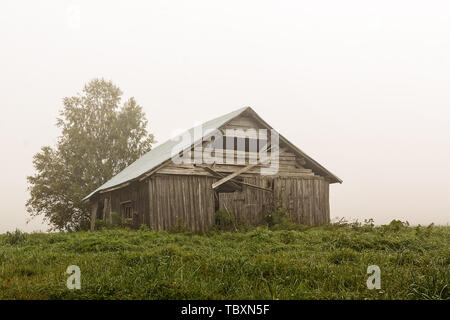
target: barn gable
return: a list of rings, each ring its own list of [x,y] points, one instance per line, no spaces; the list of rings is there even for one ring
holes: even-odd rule
[[[286,156],[295,155],[297,165],[301,163],[301,167],[311,169],[316,174],[323,177],[331,183],[342,183],[342,180],[336,176],[293,144],[279,133],[280,149],[280,153],[281,159]],[[270,125],[259,116],[252,108],[248,107],[244,111],[221,127],[222,131],[227,128],[234,129],[259,128],[273,129]]]
[[[315,176],[322,177],[330,183],[343,182],[286,139],[280,135],[279,158],[279,171],[273,176],[296,176],[300,177]],[[265,129],[269,130],[274,129],[269,125],[250,108],[246,108],[245,110],[222,125],[218,128],[224,136],[223,146],[225,146],[228,137],[245,138],[239,136],[243,130],[254,129]],[[249,152],[237,151],[236,142],[234,150],[223,150],[223,164],[214,163],[214,169],[219,172],[226,173],[230,173],[234,172],[244,165],[249,165]],[[149,173],[145,176],[149,176],[152,174],[157,173],[188,175],[194,174],[199,175],[205,174],[210,175],[210,171],[205,172],[203,165],[187,164],[178,164],[168,161],[161,168]],[[269,167],[259,163],[257,165],[247,170],[241,176],[259,174],[261,167]],[[203,141],[198,142],[204,148],[212,144],[205,136]],[[235,161],[231,163],[226,163],[226,156],[231,153]],[[190,149],[193,151],[195,147],[193,144]],[[237,163],[239,158],[242,163]],[[235,133],[234,130],[242,130]],[[206,160],[204,155],[203,160]]]

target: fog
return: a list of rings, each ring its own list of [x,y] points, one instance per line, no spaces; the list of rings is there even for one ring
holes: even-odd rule
[[[24,204],[28,198],[26,176],[33,174],[32,157],[44,145],[54,145],[59,132],[55,125],[63,97],[75,95],[91,78],[102,77],[111,80],[123,90],[125,99],[133,95],[143,108],[149,120],[149,129],[161,143],[177,132],[244,106],[250,106],[284,136],[344,181],[331,187],[331,216],[362,220],[372,217],[378,225],[396,219],[406,220],[413,224],[448,224],[450,220],[450,47],[450,2],[444,1],[194,1],[14,1],[0,3],[0,99],[1,194],[0,233],[18,228],[25,231],[48,230],[40,219],[29,220]]]

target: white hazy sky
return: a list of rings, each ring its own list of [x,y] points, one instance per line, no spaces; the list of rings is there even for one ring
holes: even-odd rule
[[[91,78],[100,77],[113,80],[124,92],[126,97],[134,96],[143,107],[149,119],[150,129],[161,143],[175,131],[244,106],[251,106],[268,122],[299,147],[345,181],[342,185],[334,184],[331,189],[331,217],[374,218],[376,223],[386,223],[395,218],[415,224],[449,224],[450,216],[450,1],[383,1],[266,1],[234,0],[220,1],[4,1],[0,2],[0,151],[1,184],[0,233],[17,228],[28,231],[47,229],[38,218],[27,224],[25,202],[28,198],[26,176],[33,173],[32,156],[44,145],[53,145],[59,132],[55,126],[57,113],[62,107],[62,98],[76,94]]]

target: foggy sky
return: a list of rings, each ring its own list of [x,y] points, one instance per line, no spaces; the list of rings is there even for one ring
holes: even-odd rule
[[[96,77],[110,79],[124,91],[124,98],[134,96],[148,117],[150,130],[161,143],[176,132],[244,106],[250,106],[284,136],[344,181],[331,186],[331,217],[374,218],[376,223],[387,223],[393,219],[407,220],[413,224],[448,224],[450,216],[450,1],[230,1],[35,1],[14,1],[0,2],[0,102],[1,194],[0,233],[17,228],[27,231],[48,229],[38,218],[26,224],[25,202],[28,198],[26,176],[33,174],[32,157],[44,145],[54,145],[59,132],[55,126],[58,111],[62,108],[62,98],[80,92],[85,83]]]

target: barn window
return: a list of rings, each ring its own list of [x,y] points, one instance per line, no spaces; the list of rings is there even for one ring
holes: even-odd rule
[[[236,150],[237,142],[236,144],[236,139],[235,137],[231,137],[223,136],[222,139],[215,139],[213,145],[214,149],[215,149]]]
[[[132,220],[133,218],[133,209],[131,201],[126,201],[128,202],[121,203],[122,209],[122,217],[126,220]]]
[[[236,150],[250,152],[257,152],[266,148],[267,140],[250,138],[246,137],[237,137],[223,136],[222,139],[215,140],[213,143],[213,147],[216,149],[232,150]]]

